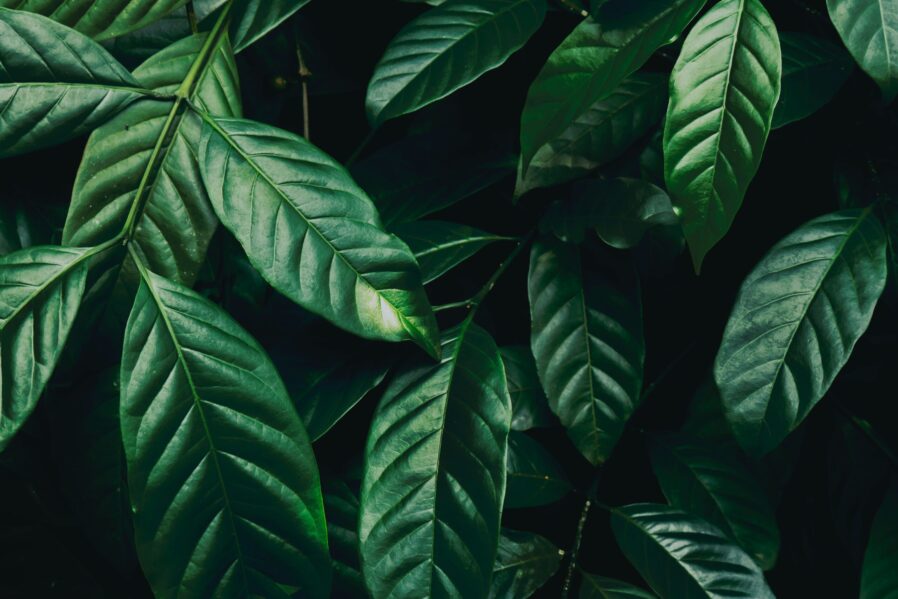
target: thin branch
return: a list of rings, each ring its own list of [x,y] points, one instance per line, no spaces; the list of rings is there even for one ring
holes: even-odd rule
[[[310,125],[308,80],[312,74],[308,68],[303,58],[298,37],[295,44],[298,63],[298,74],[300,81],[302,93],[303,129],[303,136],[310,141]]]
[[[198,28],[197,19],[193,2],[192,0],[186,3],[186,9],[187,17],[191,32],[194,35],[198,33]]]

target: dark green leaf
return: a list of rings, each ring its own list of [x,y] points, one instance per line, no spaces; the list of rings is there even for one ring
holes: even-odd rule
[[[520,508],[540,506],[555,502],[565,496],[572,488],[567,477],[556,460],[536,441],[523,432],[512,431],[509,437],[506,465],[507,473],[507,483],[504,508]]]
[[[523,431],[539,427],[549,427],[557,424],[557,420],[550,410],[547,399],[540,384],[534,359],[529,347],[523,346],[506,346],[499,349],[505,369],[512,406],[512,421],[511,426],[513,430]]]
[[[628,0],[614,0],[604,4],[590,17],[584,20],[552,53],[529,90],[521,121],[521,170],[525,178],[531,162],[539,149],[560,136],[597,101],[612,93],[627,77],[642,67],[658,47],[672,42],[705,4],[705,0],[645,0],[639,3]]]
[[[594,465],[603,462],[609,457],[629,418],[639,403],[643,377],[644,347],[641,305],[638,279],[631,268],[598,268],[587,247],[582,249],[548,237],[535,243],[531,255],[528,283],[532,324],[531,344],[540,377],[551,407],[582,454]]]
[[[497,552],[489,595],[489,599],[525,599],[531,596],[549,580],[558,569],[563,553],[548,540],[534,533],[502,529]]]
[[[625,556],[660,597],[671,599],[773,599],[774,595],[769,588],[760,569],[748,555],[724,536],[717,528],[694,516],[667,506],[651,504],[634,504],[612,511],[611,524],[615,537]]]
[[[369,119],[374,127],[389,119],[415,111],[448,95],[502,64],[529,39],[542,23],[546,6],[546,0],[453,0],[437,8],[429,10],[403,28],[392,41],[375,69],[367,91],[366,108]]]
[[[108,39],[142,27],[185,5],[188,0],[0,0],[0,7],[19,9],[44,15],[87,36],[100,40]]]
[[[407,244],[414,254],[421,272],[423,283],[430,283],[473,255],[488,244],[498,241],[509,240],[510,238],[492,234],[464,225],[449,222],[435,221],[419,221],[398,226],[393,229],[394,233]]]
[[[889,102],[898,94],[898,14],[891,0],[827,0],[827,8],[832,21],[849,51],[862,69],[875,80],[882,90],[885,99]]]
[[[726,416],[740,445],[750,453],[757,455],[765,453],[778,445],[807,415],[824,394],[850,355],[854,345],[867,327],[886,280],[885,238],[881,225],[870,211],[847,210],[820,217],[804,225],[776,244],[744,281],[731,314],[715,364],[715,378],[722,397]]]
[[[234,0],[230,30],[235,52],[239,52],[259,39],[272,30],[309,2],[309,0]]]
[[[441,364],[408,367],[396,377],[386,391],[372,422],[367,445],[365,474],[362,487],[359,534],[363,572],[369,590],[376,599],[387,597],[482,597],[487,594],[498,541],[500,517],[505,489],[505,458],[512,411],[504,371],[495,343],[484,330],[468,321],[444,334]]]
[[[655,595],[638,587],[616,580],[583,572],[579,595],[580,599],[655,599]]]
[[[0,205],[0,256],[35,245],[43,244],[51,242],[52,232],[51,219],[44,213],[42,204],[35,206],[33,202],[25,200],[19,201],[3,199]]]
[[[895,599],[898,595],[898,571],[895,566],[898,561],[898,485],[893,484],[884,499],[874,520],[864,558],[861,580],[860,599]]]
[[[665,177],[668,189],[680,209],[685,234],[697,272],[709,250],[726,234],[742,202],[743,197],[759,165],[780,91],[781,61],[779,41],[774,23],[759,0],[721,0],[698,21],[687,37],[671,76],[670,98],[664,133]]]
[[[438,356],[438,334],[436,321],[420,281],[417,265],[407,245],[384,231],[372,202],[338,163],[301,137],[263,124],[237,119],[212,119],[205,116],[205,131],[200,150],[200,168],[217,215],[242,245],[254,267],[276,289],[305,308],[362,337],[394,341],[413,339],[433,356]]]
[[[357,533],[359,510],[359,500],[356,492],[344,481],[337,479],[326,479],[323,484],[324,504],[327,516],[328,537],[334,572],[333,589],[332,597],[368,597],[362,578],[358,554],[359,546]]]
[[[221,309],[184,287],[141,269],[141,282],[126,329],[121,374],[121,422],[138,552],[143,570],[157,597],[288,597],[278,585],[298,587],[306,597],[326,597],[331,583],[325,520],[317,467],[306,433],[277,373],[260,346]]]
[[[541,146],[533,156],[524,177],[520,163],[515,191],[516,197],[536,187],[547,187],[575,179],[617,157],[661,120],[666,107],[668,78],[664,75],[655,73],[637,73],[624,80],[618,87],[589,106],[580,114],[576,115],[568,126],[555,138]]]

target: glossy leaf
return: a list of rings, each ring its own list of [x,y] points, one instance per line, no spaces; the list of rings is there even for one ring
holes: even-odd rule
[[[605,577],[582,572],[579,599],[655,599],[655,595],[640,588],[624,582]]]
[[[273,287],[303,307],[360,336],[393,341],[412,339],[433,356],[438,356],[436,321],[422,286],[415,259],[406,245],[383,230],[372,202],[338,163],[302,138],[276,128],[246,120],[206,118],[199,159],[201,171],[217,215],[242,245],[253,265]]]
[[[521,122],[521,171],[526,179],[530,164],[539,149],[559,137],[598,101],[612,93],[627,77],[642,67],[657,48],[673,41],[705,4],[705,0],[648,0],[636,3],[625,0],[615,0],[604,4],[595,11],[594,16],[586,19],[555,49],[531,86],[527,96]]]
[[[231,35],[235,52],[239,52],[271,31],[301,8],[307,4],[310,0],[234,0],[233,7],[233,15],[231,21]]]
[[[529,347],[515,345],[500,348],[500,353],[505,369],[512,406],[512,419],[511,426],[513,430],[523,431],[539,427],[549,427],[557,424],[557,420],[549,409],[548,402],[539,380],[534,359]]]
[[[685,234],[697,272],[709,250],[725,235],[741,205],[743,197],[759,165],[780,91],[781,69],[780,45],[775,26],[760,0],[721,0],[696,23],[687,37],[671,76],[670,98],[664,134],[665,176],[669,192],[680,209]]]
[[[430,220],[416,222],[398,226],[393,229],[394,233],[407,244],[415,256],[421,272],[423,283],[430,283],[472,256],[485,246],[493,242],[507,240],[511,238],[488,233],[469,226],[443,221]]]
[[[0,113],[3,125],[0,129],[0,157],[18,154],[65,141],[88,132],[137,99],[151,95],[99,45],[83,35],[38,15],[0,8]]]
[[[829,16],[847,48],[861,68],[876,81],[882,90],[885,100],[889,103],[898,93],[898,11],[891,0],[826,0]]]
[[[779,534],[773,509],[765,493],[762,483],[746,466],[739,452],[723,444],[673,437],[654,438],[650,446],[653,468],[666,498],[672,506],[701,517],[719,528],[749,553],[762,568],[769,569],[775,564],[779,547]]]
[[[751,454],[763,454],[775,447],[799,424],[822,397],[850,355],[854,345],[869,324],[875,305],[885,285],[887,271],[884,233],[875,216],[868,211],[849,210],[820,217],[802,226],[775,245],[744,281],[726,328],[715,365],[715,379],[722,396],[725,414],[739,443]]]
[[[88,261],[96,253],[95,249],[37,246],[12,253],[0,258],[0,452],[4,449],[33,411],[57,364],[76,316],[85,289]]]
[[[330,584],[330,567],[323,507],[316,462],[304,429],[276,371],[259,345],[217,306],[188,289],[142,269],[141,282],[126,329],[121,374],[121,421],[138,553],[145,574],[157,597],[263,596],[288,597],[278,585],[299,587],[305,597],[327,597]]]
[[[520,48],[541,25],[546,7],[546,0],[453,0],[439,7],[429,10],[403,28],[391,42],[375,69],[367,90],[366,109],[371,125],[376,126],[389,119],[415,111],[448,95],[504,63],[510,55]]]
[[[489,595],[489,599],[526,599],[538,591],[555,573],[559,566],[563,552],[542,536],[533,533],[503,529],[500,537]]]
[[[851,59],[842,49],[824,39],[805,34],[793,33],[780,33],[780,40],[782,51],[782,91],[773,116],[772,127],[777,128],[809,116],[827,104],[839,90],[851,74],[853,66]]]
[[[860,599],[893,599],[898,596],[898,571],[894,568],[898,559],[898,486],[892,483],[873,522],[864,558],[861,581]]]
[[[104,40],[132,31],[155,21],[186,4],[188,0],[0,0],[0,7],[22,10],[41,14],[95,39]]]
[[[657,594],[662,597],[681,599],[738,599],[773,599],[774,595],[766,583],[762,572],[750,557],[728,539],[715,527],[696,517],[666,506],[651,504],[633,504],[612,511],[611,526],[622,552]]]
[[[519,196],[534,188],[551,186],[574,179],[616,158],[660,121],[666,108],[668,77],[657,73],[636,73],[623,81],[612,91],[587,107],[584,112],[575,116],[567,127],[555,138],[541,146],[535,153],[524,176],[521,163],[519,167],[515,195]]]
[[[588,251],[548,237],[535,243],[531,255],[528,283],[532,326],[531,347],[536,360],[539,376],[553,412],[558,416],[577,448],[593,464],[602,463],[609,457],[627,422],[640,400],[645,352],[642,328],[641,304],[638,281],[632,269],[599,268]]]
[[[401,370],[386,391],[372,422],[367,445],[365,474],[362,486],[359,534],[364,578],[373,597],[482,597],[487,594],[498,541],[500,518],[505,490],[505,463],[511,411],[504,370],[495,343],[485,331],[468,320],[444,334],[441,364],[413,366]]]
[[[63,238],[65,245],[94,245],[112,238],[122,230],[132,212],[136,221],[132,245],[155,273],[191,286],[206,255],[206,250],[218,223],[204,188],[196,157],[202,129],[202,120],[190,111],[185,101],[179,98],[169,101],[141,102],[127,109],[90,136],[76,180]],[[239,116],[241,108],[236,69],[225,29],[221,25],[209,34],[196,35],[179,41],[152,57],[133,73],[144,86],[171,95],[181,88],[185,98],[202,110],[221,116]]]
[[[508,509],[540,506],[555,502],[565,496],[572,488],[571,484],[558,463],[538,442],[522,432],[514,431],[509,435],[507,461],[506,459],[507,481],[504,507]]]

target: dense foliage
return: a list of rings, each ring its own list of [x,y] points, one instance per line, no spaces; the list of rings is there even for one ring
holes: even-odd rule
[[[898,597],[898,423],[889,415],[896,351],[898,239],[898,0],[385,0],[353,3],[334,0],[0,0],[0,597],[629,597],[635,598]]]

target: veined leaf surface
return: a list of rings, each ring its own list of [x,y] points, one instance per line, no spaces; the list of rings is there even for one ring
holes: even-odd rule
[[[886,102],[890,102],[898,92],[898,9],[892,0],[827,0],[827,8],[831,20],[849,51],[861,68],[875,80],[882,90]]]
[[[420,267],[423,283],[432,282],[462,262],[471,257],[488,244],[498,241],[509,240],[510,238],[485,232],[469,226],[444,221],[426,220],[404,224],[394,228],[394,233],[409,245]]]
[[[234,11],[231,23],[231,34],[235,52],[239,52],[253,43],[275,28],[309,2],[309,0],[234,0]]]
[[[542,536],[528,532],[503,529],[499,541],[498,549],[489,596],[490,599],[526,599],[539,590],[556,572],[560,564],[563,552]]]
[[[99,40],[115,37],[144,26],[187,4],[187,0],[0,0],[1,7],[38,13],[78,31],[87,36]]]

